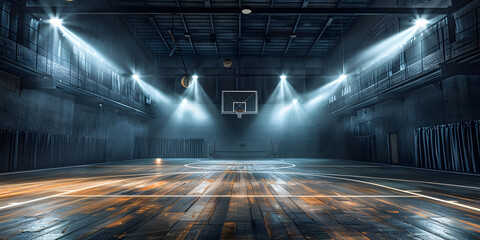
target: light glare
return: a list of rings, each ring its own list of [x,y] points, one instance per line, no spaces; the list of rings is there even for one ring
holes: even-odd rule
[[[132,79],[136,80],[136,81],[140,80],[140,79],[139,75],[135,74],[133,76],[132,74]]]
[[[297,100],[296,98],[292,100],[293,105],[294,104],[297,104],[298,102],[298,98]]]
[[[192,78],[195,82],[196,81],[198,80],[198,75],[193,75]]]
[[[429,22],[427,19],[419,18],[420,19],[416,19],[414,22],[417,27],[421,27],[423,28],[428,27],[426,26],[430,23]]]
[[[287,77],[285,76],[287,75],[281,75],[280,78],[282,81],[285,81]]]
[[[339,80],[340,82],[346,80],[347,79],[347,75],[343,74],[338,78],[338,82]]]
[[[53,18],[49,20],[49,23],[56,27],[58,27],[62,26],[62,24],[63,20],[58,18]]]
[[[187,104],[188,102],[189,101],[185,98],[182,99],[182,104]]]

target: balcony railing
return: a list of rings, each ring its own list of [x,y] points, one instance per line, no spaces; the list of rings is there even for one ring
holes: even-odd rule
[[[39,48],[35,51],[15,42],[4,36],[0,36],[0,58],[19,66],[24,70],[23,75],[30,75],[51,76],[57,84],[87,95],[92,95],[99,96],[138,112],[149,113],[149,108],[146,103],[144,94],[132,83],[130,79],[123,77],[122,73],[105,64],[101,64],[99,60],[86,56],[80,60],[80,54],[74,54],[68,49],[60,45],[60,51],[63,57],[55,56],[51,52],[45,51]],[[40,54],[37,52],[44,52],[45,54]],[[42,56],[47,55],[48,57]]]
[[[448,21],[446,17],[432,25],[408,41],[399,52],[392,56],[387,57],[371,66],[364,69],[357,69],[354,75],[349,77],[348,81],[335,92],[335,101],[329,103],[331,113],[337,113],[348,107],[352,106],[377,96],[382,93],[386,92],[413,81],[421,81],[422,77],[440,73],[441,64],[466,57],[473,53],[479,53],[480,48],[479,41],[479,8],[472,10],[461,10],[455,14],[455,22],[456,26],[455,39],[450,39]],[[349,86],[349,91],[344,91],[342,97],[342,89]]]

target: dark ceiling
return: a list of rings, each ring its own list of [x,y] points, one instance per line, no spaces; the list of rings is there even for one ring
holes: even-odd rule
[[[179,53],[178,48],[184,55],[215,56],[233,56],[242,55],[265,56],[325,56],[332,47],[341,39],[342,33],[346,31],[355,20],[357,16],[346,16],[274,14],[251,15],[235,14],[173,14],[151,15],[124,15],[137,37],[141,39],[150,50],[157,56],[166,56]],[[223,8],[247,6],[254,8],[319,8],[364,7],[368,6],[372,0],[253,0],[239,2],[235,0],[176,0],[171,1],[157,0],[138,1],[132,0],[111,0],[111,4],[117,7],[149,7],[156,8],[161,7],[202,8]],[[191,38],[185,37],[185,32],[190,32]],[[178,43],[177,50],[171,35]]]

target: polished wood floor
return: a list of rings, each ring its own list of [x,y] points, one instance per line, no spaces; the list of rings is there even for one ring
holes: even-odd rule
[[[0,239],[347,239],[480,239],[480,176],[448,173],[337,160],[313,159],[259,160],[219,160],[175,159],[163,160],[147,159],[118,163],[0,175]]]

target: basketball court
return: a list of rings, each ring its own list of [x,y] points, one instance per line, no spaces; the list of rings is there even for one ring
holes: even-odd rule
[[[0,175],[0,212],[0,236],[9,239],[41,238],[84,239],[119,238],[136,239],[220,239],[328,239],[359,238],[404,239],[416,238],[435,239],[472,239],[480,237],[477,224],[480,218],[479,177],[455,173],[455,178],[447,177],[444,172],[432,171],[357,162],[323,159],[267,159],[247,160],[145,159],[124,162]]]
[[[308,239],[360,240],[369,239],[480,239],[480,0],[93,0],[0,0],[0,240],[103,239],[247,240]]]

